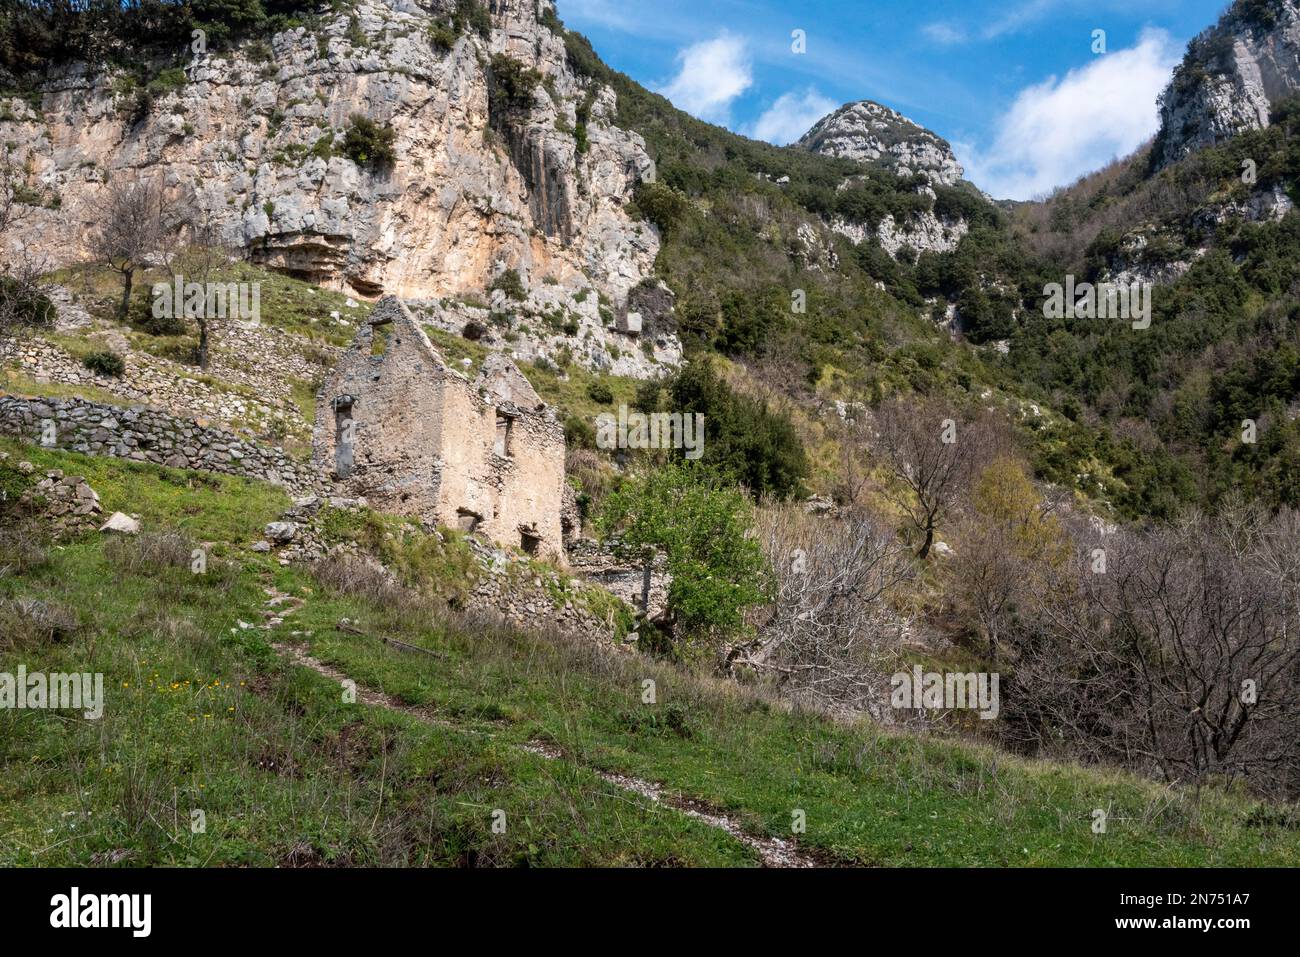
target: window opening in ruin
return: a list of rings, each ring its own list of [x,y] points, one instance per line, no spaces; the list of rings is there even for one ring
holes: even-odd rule
[[[534,532],[527,530],[521,530],[521,547],[524,552],[529,555],[536,555],[541,545],[541,538]]]
[[[474,533],[477,529],[482,519],[479,515],[465,508],[460,508],[457,513],[457,526],[459,530],[465,533],[470,534]]]
[[[511,417],[499,411],[496,416],[496,431],[494,451],[498,456],[505,458],[510,457],[512,449],[512,431],[513,423]]]
[[[343,479],[349,476],[354,463],[355,423],[353,416],[353,407],[354,399],[350,396],[340,396],[334,402],[336,439],[335,456],[335,471],[338,478]]]

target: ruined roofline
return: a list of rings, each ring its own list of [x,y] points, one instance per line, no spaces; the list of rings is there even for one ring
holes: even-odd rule
[[[427,354],[427,358],[439,369],[469,382],[468,377],[451,366],[429,338],[407,307],[397,296],[389,294],[378,300],[366,322],[355,336],[351,348],[368,353],[374,340],[374,330],[381,326],[393,326],[398,335],[407,335],[419,351]]]
[[[542,400],[515,362],[506,353],[490,352],[485,358],[477,376],[473,379],[448,363],[410,311],[398,297],[390,294],[383,297],[376,303],[367,321],[354,338],[352,348],[362,354],[368,354],[373,344],[375,327],[393,325],[395,335],[406,336],[435,368],[460,380],[492,404],[517,416],[537,416],[543,418],[555,418],[555,410]]]

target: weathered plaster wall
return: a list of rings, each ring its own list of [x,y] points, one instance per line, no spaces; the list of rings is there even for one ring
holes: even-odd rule
[[[394,297],[384,298],[318,394],[313,458],[319,477],[349,497],[364,496],[373,507],[452,527],[471,528],[504,545],[521,546],[528,531],[540,554],[562,556],[561,514],[563,503],[565,446],[561,425],[508,358],[492,356],[475,383],[448,367],[404,305]],[[509,420],[508,455],[497,454],[499,416]],[[351,465],[340,468],[339,445],[351,449]]]

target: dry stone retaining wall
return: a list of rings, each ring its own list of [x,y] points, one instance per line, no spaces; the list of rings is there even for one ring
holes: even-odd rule
[[[119,329],[111,330],[102,345],[123,356],[126,371],[120,378],[97,374],[59,346],[36,337],[0,338],[0,364],[10,364],[35,381],[95,387],[128,401],[146,403],[182,417],[211,417],[228,424],[241,423],[251,428],[265,429],[276,423],[291,427],[302,418],[293,398],[293,380],[316,382],[327,368],[300,353],[304,343],[291,334],[227,320],[214,320],[211,367],[205,372],[132,348]],[[311,344],[324,361],[332,361],[342,350],[323,343]],[[216,382],[232,384],[222,389]],[[306,434],[306,422],[298,430]]]
[[[0,432],[40,444],[45,436],[46,422],[54,422],[53,447],[87,454],[111,456],[172,467],[248,477],[271,482],[296,492],[309,491],[312,486],[309,469],[278,449],[257,445],[234,433],[176,417],[149,407],[122,407],[96,403],[77,398],[59,399],[36,399],[5,395],[0,396]]]

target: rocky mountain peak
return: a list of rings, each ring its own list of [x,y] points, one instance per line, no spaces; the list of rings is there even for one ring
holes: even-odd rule
[[[1215,25],[1192,40],[1184,58],[1160,99],[1161,127],[1155,146],[1155,163],[1158,168],[1181,159],[1196,150],[1245,131],[1269,126],[1272,105],[1300,92],[1300,0],[1237,0]]]
[[[964,172],[947,141],[890,108],[869,100],[862,100],[846,104],[817,122],[797,143],[799,147],[821,154],[881,165],[902,177],[921,174],[934,183],[950,186],[962,179]]]

